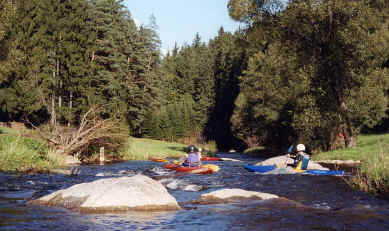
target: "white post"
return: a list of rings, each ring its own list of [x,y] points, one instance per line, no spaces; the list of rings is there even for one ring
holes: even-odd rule
[[[104,151],[104,147],[101,147],[100,150],[100,159],[99,157],[100,161],[100,165],[103,165],[105,160]]]

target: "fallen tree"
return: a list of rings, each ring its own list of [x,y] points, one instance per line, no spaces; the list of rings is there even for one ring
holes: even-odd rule
[[[48,142],[50,148],[54,151],[61,154],[74,156],[82,161],[88,160],[103,146],[108,152],[117,152],[120,147],[128,136],[128,129],[121,126],[119,120],[114,118],[103,119],[100,115],[101,109],[93,107],[82,116],[78,127],[70,127],[62,126],[56,123],[54,125],[50,124],[43,128],[38,128],[34,126],[40,136]]]

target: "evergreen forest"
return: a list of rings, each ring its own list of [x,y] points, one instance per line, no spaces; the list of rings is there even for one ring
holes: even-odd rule
[[[332,150],[342,147],[353,147],[356,143],[356,136],[361,133],[388,131],[389,75],[389,0],[229,0],[227,7],[231,18],[242,23],[242,28],[232,33],[220,28],[216,37],[204,42],[198,34],[193,35],[193,41],[181,46],[177,45],[166,54],[161,54],[157,20],[152,14],[147,25],[137,26],[122,0],[0,0],[0,122],[18,121],[38,125],[48,124],[75,127],[80,126],[80,120],[92,107],[99,106],[103,108],[99,116],[105,119],[115,119],[128,129],[130,136],[172,141],[183,141],[187,138],[194,138],[200,142],[216,142],[219,150],[242,149],[257,146],[284,150],[292,142],[305,142],[314,150]]]

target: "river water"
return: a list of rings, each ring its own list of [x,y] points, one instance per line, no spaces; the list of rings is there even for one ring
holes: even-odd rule
[[[367,194],[353,190],[349,187],[343,177],[333,176],[285,175],[264,175],[246,171],[242,166],[247,163],[257,163],[259,159],[248,158],[242,155],[236,154],[219,153],[218,156],[239,159],[244,162],[220,161],[212,163],[222,168],[219,172],[208,175],[196,175],[192,174],[176,175],[164,169],[163,164],[149,161],[133,161],[101,166],[97,165],[81,166],[74,166],[74,175],[54,174],[36,174],[24,175],[0,173],[0,230],[48,230],[52,231],[61,230],[210,230],[214,231],[229,230],[356,230],[389,230],[389,201],[377,198]],[[141,173],[160,181],[185,209],[173,212],[128,212],[120,214],[84,214],[60,208],[27,205],[28,201],[57,190],[66,188],[79,183],[88,182],[106,177],[130,176]],[[273,201],[246,201],[226,204],[208,205],[197,204],[188,202],[198,199],[201,194],[224,188],[237,188],[275,194],[286,199]]]

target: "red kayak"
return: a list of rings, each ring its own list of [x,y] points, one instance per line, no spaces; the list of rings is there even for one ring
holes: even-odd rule
[[[201,161],[218,161],[221,159],[218,157],[213,157],[203,156],[205,157],[201,157]]]
[[[179,167],[179,165],[170,163],[166,163],[168,164],[165,164],[165,168],[169,169],[174,170]]]
[[[200,166],[194,167],[192,167],[179,165],[167,163],[166,165],[165,163],[165,168],[177,171],[178,172],[189,172],[193,171],[192,173],[206,174],[210,174],[214,171],[211,169],[204,170],[206,169]],[[198,171],[198,172],[196,171],[197,169]]]

